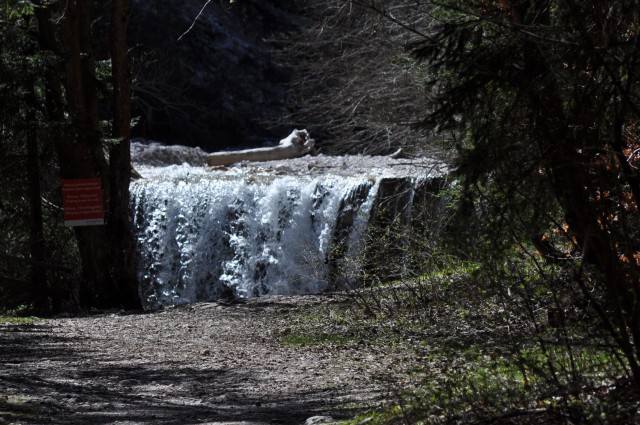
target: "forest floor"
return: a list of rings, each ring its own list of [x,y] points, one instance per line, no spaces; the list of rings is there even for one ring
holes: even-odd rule
[[[395,391],[408,387],[417,376],[419,358],[407,354],[402,346],[370,343],[357,337],[332,343],[328,338],[319,343],[295,339],[296,332],[305,327],[305,315],[326,311],[317,307],[348,302],[344,295],[269,297],[226,303],[202,303],[137,314],[110,312],[77,317],[37,320],[32,323],[0,325],[0,423],[43,424],[176,424],[214,423],[279,424],[303,424],[307,418],[320,415],[344,419],[393,399]],[[337,334],[329,328],[317,335]]]
[[[571,322],[561,332],[549,323],[545,308],[534,310],[540,317],[529,318],[530,310],[513,300],[510,304],[471,277],[467,264],[414,280],[396,282],[340,293],[312,296],[278,296],[194,304],[141,313],[103,312],[76,317],[0,319],[0,424],[226,424],[230,425],[303,424],[310,418],[321,416],[351,420],[349,425],[404,423],[512,423],[540,424],[593,423],[622,424],[639,423],[640,405],[627,375],[604,337],[593,338],[593,322],[584,319]]]

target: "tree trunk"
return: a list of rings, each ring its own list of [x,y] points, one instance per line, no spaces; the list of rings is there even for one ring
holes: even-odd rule
[[[310,152],[314,146],[314,140],[310,138],[309,133],[305,130],[294,130],[288,137],[280,141],[279,145],[272,147],[256,148],[237,151],[224,152],[220,152],[209,154],[205,160],[208,165],[213,166],[224,166],[243,161],[267,161],[288,159],[302,156]]]
[[[583,270],[596,269],[599,276],[597,280],[607,298],[606,305],[611,309],[602,308],[600,318],[623,351],[631,370],[636,388],[640,389],[640,326],[636,312],[640,306],[635,289],[630,283],[618,257],[617,247],[621,242],[608,226],[608,219],[602,216],[602,211],[597,204],[594,191],[599,188],[597,170],[593,164],[592,154],[606,146],[608,140],[600,140],[602,136],[589,131],[589,121],[571,131],[567,124],[581,118],[578,107],[568,113],[562,97],[561,82],[547,78],[544,88],[530,94],[530,102],[536,109],[532,123],[539,136],[541,152],[545,152],[542,164],[548,176],[556,198],[564,213],[566,222],[582,255],[581,266]],[[553,67],[531,40],[525,47],[525,68],[530,76],[522,81],[522,92],[530,91],[531,82],[543,76],[554,76]],[[547,22],[545,16],[533,13],[538,7],[525,2],[521,6],[534,8],[526,15]],[[523,22],[533,26],[536,22]]]
[[[30,275],[31,293],[35,311],[44,312],[49,310],[48,301],[47,279],[46,270],[43,264],[45,257],[43,221],[41,198],[40,172],[38,156],[38,147],[36,127],[36,117],[35,110],[36,106],[35,91],[31,86],[28,93],[27,130],[27,166],[29,187],[30,223],[30,252],[31,256]]]
[[[102,181],[103,196],[109,192],[108,168],[101,143],[99,131],[95,68],[91,43],[91,26],[90,3],[82,0],[61,0],[61,9],[65,11],[63,22],[63,31],[66,65],[66,96],[69,113],[76,140],[66,139],[60,143],[58,153],[61,166],[62,178],[81,178],[100,177]],[[105,308],[118,306],[117,294],[110,275],[111,267],[109,240],[104,226],[75,227],[76,236],[82,261],[84,282],[80,292],[80,302],[85,307]],[[104,204],[109,204],[106,196]]]
[[[109,206],[109,231],[114,262],[114,275],[119,291],[120,301],[125,308],[138,309],[142,307],[138,289],[136,248],[131,226],[129,203],[129,188],[131,177],[130,138],[130,128],[131,112],[130,108],[131,88],[131,76],[128,63],[126,37],[129,4],[127,0],[112,0],[112,8],[110,42],[113,84],[113,137],[119,141],[109,149],[111,188]]]
[[[62,83],[60,77],[62,73],[62,69],[47,67],[45,70],[45,102],[47,114],[50,120],[58,123],[62,123],[64,119],[62,92]],[[38,6],[34,9],[38,25],[38,41],[41,50],[50,52],[59,55],[60,51],[56,38],[54,27],[53,28],[52,4],[43,5],[42,0],[38,0],[34,3]],[[57,136],[56,141],[61,140]]]
[[[46,115],[49,121],[61,126],[65,119],[64,114],[61,76],[62,74],[62,67],[52,64],[44,69],[44,78],[45,100]],[[51,4],[43,5],[41,1],[35,1],[37,6],[34,10],[38,25],[38,40],[41,51],[46,51],[58,55],[60,54],[60,47],[57,41],[53,23],[52,8],[55,7]],[[51,301],[51,307],[53,311],[59,311],[61,303],[60,293],[57,289],[52,287],[49,292],[49,296]],[[59,154],[62,150],[62,135],[60,131],[49,132],[50,140]]]
[[[111,36],[114,91],[114,113],[113,136],[122,140],[109,150],[110,164],[106,160],[100,136],[95,68],[92,45],[90,2],[79,0],[59,0],[58,7],[65,13],[62,20],[63,52],[56,41],[52,18],[51,5],[38,1],[35,11],[39,28],[39,41],[42,49],[59,53],[65,60],[66,79],[64,84],[66,103],[73,131],[55,139],[62,179],[101,177],[104,203],[107,213],[105,226],[75,227],[75,231],[82,263],[84,281],[80,290],[80,302],[84,307],[141,309],[138,287],[135,246],[130,226],[129,209],[130,154],[129,149],[130,97],[130,75],[127,61],[126,38],[127,2],[119,0],[113,2]],[[45,74],[47,112],[52,120],[62,123],[65,119],[59,70],[47,70]]]
[[[585,142],[593,135],[577,133],[572,134],[567,130],[564,110],[558,88],[552,84],[547,84],[547,89],[537,101],[540,111],[535,124],[541,133],[541,140],[552,141],[549,145],[541,147],[546,153],[544,163],[551,180],[555,195],[565,214],[565,219],[582,253],[582,267],[586,268],[592,265],[600,274],[599,282],[603,285],[612,318],[607,311],[600,317],[623,351],[633,375],[636,387],[640,390],[640,326],[636,312],[639,306],[635,288],[631,283],[618,258],[617,246],[621,241],[617,239],[617,234],[607,227],[608,219],[602,216],[593,192],[598,187],[597,176],[591,163],[591,151],[584,149]],[[598,148],[598,143],[593,141],[592,150]],[[539,63],[546,64],[541,57]]]

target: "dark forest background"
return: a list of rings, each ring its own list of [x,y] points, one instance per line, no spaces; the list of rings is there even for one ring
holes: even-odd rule
[[[425,68],[416,64],[406,46],[416,35],[371,9],[347,2],[246,1],[234,3],[212,2],[198,15],[203,5],[201,1],[183,2],[179,8],[173,2],[164,0],[156,2],[133,1],[129,34],[136,79],[134,86],[134,108],[142,120],[134,129],[134,135],[148,139],[200,147],[207,151],[279,141],[297,127],[308,129],[326,153],[344,153],[389,154],[402,147],[423,151],[429,149],[428,133],[415,126],[426,110],[428,94],[424,84]],[[423,25],[429,16],[396,8],[396,17],[416,25]]]
[[[43,314],[116,308],[139,310],[135,255],[128,206],[128,187],[131,177],[129,146],[131,137],[197,146],[210,151],[277,141],[295,128],[308,128],[323,153],[389,154],[402,147],[405,156],[436,155],[451,163],[446,236],[435,246],[425,242],[430,258],[414,271],[416,277],[451,264],[472,263],[463,274],[483,298],[500,306],[497,312],[528,331],[515,352],[525,391],[535,392],[537,399],[509,400],[511,415],[490,416],[506,407],[494,404],[486,422],[529,423],[623,423],[636,419],[640,374],[640,145],[640,6],[634,0],[586,2],[574,0],[368,1],[191,1],[37,1],[1,0],[0,19],[0,301],[6,308]],[[62,226],[60,179],[100,177],[107,225],[70,229]],[[530,374],[542,377],[540,387],[530,388]]]

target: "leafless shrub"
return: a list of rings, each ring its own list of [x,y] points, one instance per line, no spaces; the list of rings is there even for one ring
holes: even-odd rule
[[[423,85],[429,71],[411,57],[405,47],[429,18],[427,11],[431,6],[426,4],[393,0],[385,0],[377,2],[355,1],[346,2],[314,0],[306,4],[303,13],[307,20],[306,30],[299,34],[288,36],[286,47],[280,53],[279,61],[293,69],[297,76],[292,84],[292,114],[282,119],[307,127],[331,153],[389,154],[401,148],[409,155],[435,149],[436,145],[432,133],[414,126],[429,108],[429,96]]]

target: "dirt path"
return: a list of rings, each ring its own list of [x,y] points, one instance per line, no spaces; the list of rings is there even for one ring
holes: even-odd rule
[[[333,296],[319,297],[275,297],[249,300],[236,304],[203,303],[151,313],[130,315],[110,314],[39,321],[32,325],[0,325],[0,423],[49,424],[183,424],[239,422],[262,424],[300,424],[313,415],[328,415],[337,419],[348,417],[364,407],[379,404],[388,394],[389,383],[399,381],[401,374],[393,369],[394,357],[384,349],[355,344],[348,346],[294,346],[283,344],[279,339],[289,331],[287,323],[306,304],[336,301]]]

